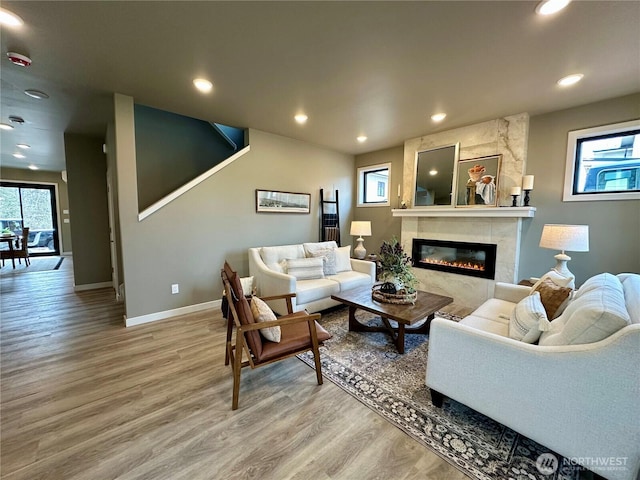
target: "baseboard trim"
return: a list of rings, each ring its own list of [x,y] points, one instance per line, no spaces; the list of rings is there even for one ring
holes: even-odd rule
[[[74,291],[77,292],[89,290],[99,289],[103,288],[112,287],[112,282],[108,281],[110,282],[103,282],[90,284],[74,285]]]
[[[125,314],[124,318],[126,327],[134,326],[167,319],[181,315],[198,312],[203,310],[220,308],[221,304],[221,298],[220,300],[216,300],[169,310],[128,318]]]

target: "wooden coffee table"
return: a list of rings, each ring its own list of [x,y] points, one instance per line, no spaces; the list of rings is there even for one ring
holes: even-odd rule
[[[404,353],[404,334],[420,333],[425,334],[429,332],[430,324],[435,312],[441,308],[453,302],[453,298],[418,290],[415,304],[402,305],[386,303],[373,300],[371,286],[364,286],[341,292],[331,296],[331,298],[349,306],[349,331],[368,332],[384,332],[389,333],[399,353]],[[364,325],[356,320],[355,313],[358,308],[375,314],[380,315],[383,325],[377,326]],[[405,328],[413,325],[425,319],[424,324],[414,328]],[[390,324],[390,320],[396,321],[398,326],[394,327]]]

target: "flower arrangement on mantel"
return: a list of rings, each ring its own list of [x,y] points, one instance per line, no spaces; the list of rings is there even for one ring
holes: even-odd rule
[[[415,297],[418,281],[413,273],[412,260],[404,251],[402,246],[394,236],[390,242],[383,242],[378,256],[378,263],[380,278],[384,283],[379,287],[379,291],[386,295],[409,296]]]

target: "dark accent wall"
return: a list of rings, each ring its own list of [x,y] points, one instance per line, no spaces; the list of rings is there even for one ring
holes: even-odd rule
[[[73,245],[74,282],[75,286],[111,282],[111,259],[110,254],[106,170],[106,159],[102,149],[104,140],[100,138],[76,134],[65,134],[64,139],[68,181],[68,194],[69,198],[71,234]]]
[[[138,209],[142,211],[172,192],[223,161],[233,154],[234,150],[209,122],[136,104],[134,105],[135,119],[136,160],[138,195]]]

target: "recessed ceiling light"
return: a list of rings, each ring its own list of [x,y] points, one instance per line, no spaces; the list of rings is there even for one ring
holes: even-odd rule
[[[41,91],[33,89],[28,89],[24,91],[25,94],[33,98],[40,99],[48,99],[49,95]]]
[[[11,125],[4,123],[0,123],[0,129],[7,130],[11,130],[15,128]]]
[[[433,176],[436,175],[437,175],[438,171],[434,168],[432,168],[429,172],[429,174]]]
[[[17,147],[21,149],[30,149],[31,147],[31,146],[27,144],[22,144],[16,144],[16,148]]]
[[[31,170],[40,170],[38,169],[40,168],[35,165],[32,164],[27,167]]]
[[[446,117],[446,113],[439,113],[432,115],[431,118],[434,122],[438,122],[442,121]]]
[[[0,24],[8,26],[20,26],[24,24],[23,20],[17,15],[3,8],[0,8]]]
[[[25,155],[16,152],[12,155],[16,158],[22,159],[26,158]]]
[[[363,143],[369,138],[366,136],[362,135],[357,137],[357,141],[361,143]]]
[[[204,93],[208,93],[212,90],[213,86],[213,84],[209,81],[205,79],[201,78],[197,78],[193,80],[193,83],[198,90]]]
[[[542,15],[544,16],[553,14],[565,8],[569,4],[571,0],[545,0],[540,2],[537,6],[535,10],[538,15]]]
[[[558,85],[564,87],[568,86],[573,85],[581,81],[584,76],[583,74],[573,74],[562,78],[557,82]]]
[[[308,119],[308,116],[304,114],[296,114],[294,118],[297,123],[302,124],[306,123]]]

